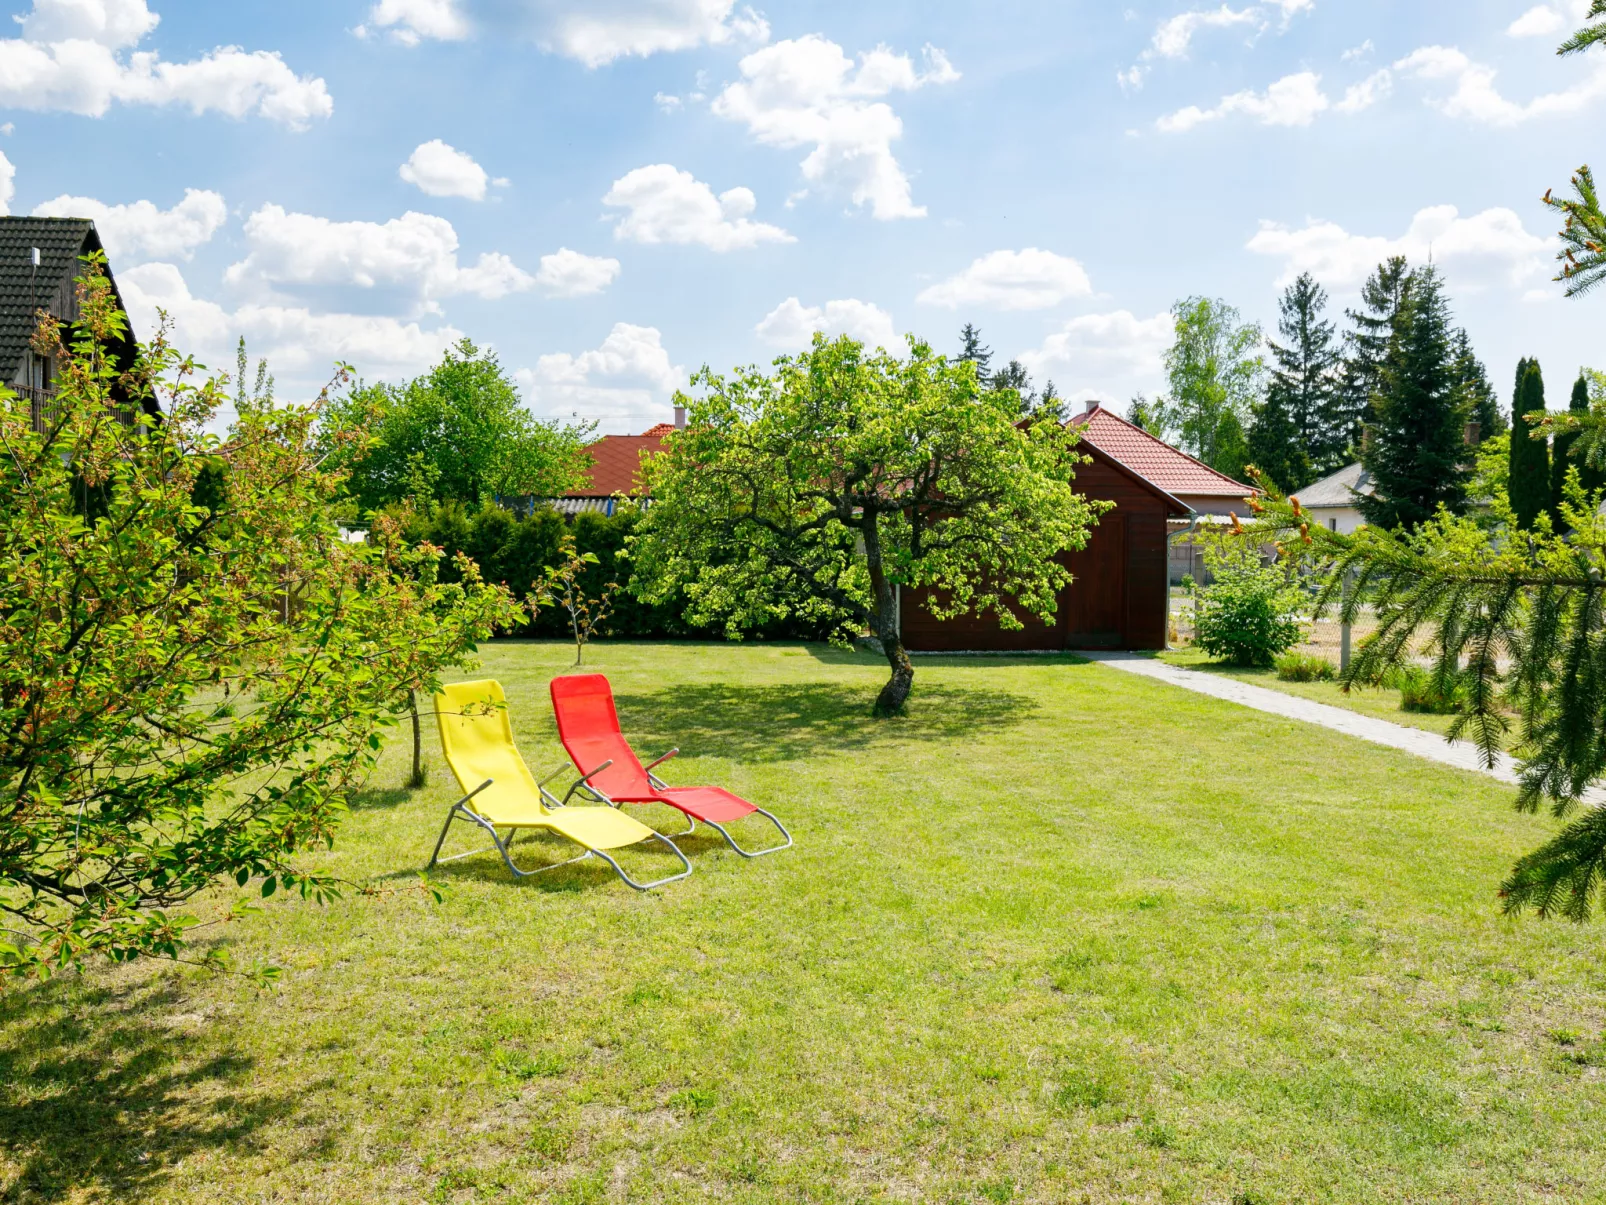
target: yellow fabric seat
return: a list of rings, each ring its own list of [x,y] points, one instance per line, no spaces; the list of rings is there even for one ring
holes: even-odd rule
[[[465,795],[450,811],[429,866],[434,867],[452,821],[462,819],[487,831],[511,872],[520,878],[556,867],[549,866],[526,872],[514,865],[507,846],[518,829],[549,831],[580,846],[586,851],[570,862],[594,855],[608,862],[625,882],[641,891],[686,877],[692,868],[679,849],[663,835],[612,807],[563,807],[534,780],[513,739],[504,691],[498,682],[486,680],[447,685],[433,698],[445,758]],[[635,882],[607,852],[647,841],[657,841],[668,847],[684,865],[683,872],[646,884]],[[498,832],[499,828],[510,830],[506,840]]]

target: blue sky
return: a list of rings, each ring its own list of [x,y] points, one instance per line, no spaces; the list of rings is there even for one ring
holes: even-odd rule
[[[720,370],[800,348],[815,328],[891,343],[914,331],[947,350],[964,321],[1069,396],[1115,403],[1158,389],[1169,305],[1193,292],[1222,297],[1271,328],[1280,284],[1309,268],[1343,308],[1372,264],[1391,252],[1440,263],[1457,313],[1504,395],[1517,358],[1538,355],[1557,403],[1577,366],[1596,363],[1597,300],[1564,301],[1551,281],[1555,223],[1538,199],[1592,153],[1606,94],[1606,58],[1558,61],[1553,51],[1587,1],[1305,0],[1204,4],[818,2],[749,7],[720,0],[0,0],[18,21],[0,42],[0,195],[11,211],[95,216],[142,336],[165,307],[181,345],[223,368],[239,335],[269,361],[285,394],[313,393],[339,358],[372,380],[418,373],[462,334],[494,347],[537,413],[594,417],[605,431],[633,431],[667,417],[670,393],[704,362]]]

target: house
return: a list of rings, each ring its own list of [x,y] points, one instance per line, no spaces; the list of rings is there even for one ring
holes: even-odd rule
[[[1092,461],[1077,468],[1077,490],[1091,499],[1115,502],[1115,508],[1103,516],[1084,549],[1063,554],[1060,559],[1075,579],[1061,595],[1051,623],[1017,611],[1024,628],[1006,632],[995,619],[966,616],[939,623],[925,607],[925,591],[900,591],[900,623],[905,646],[912,651],[1035,651],[1059,649],[1160,649],[1165,645],[1169,615],[1169,584],[1178,560],[1167,548],[1199,523],[1246,511],[1245,499],[1257,491],[1219,473],[1097,404],[1071,421],[1082,429],[1081,451]]]
[[[639,435],[605,436],[586,448],[592,459],[587,484],[552,501],[551,505],[560,512],[570,516],[585,512],[599,512],[612,516],[621,496],[644,501],[639,474],[643,456],[661,452],[664,437],[685,425],[685,408],[676,406],[674,423],[659,423]]]
[[[42,429],[55,393],[56,367],[61,351],[42,355],[31,346],[41,311],[69,325],[79,317],[75,281],[83,272],[82,258],[103,248],[93,222],[87,218],[0,217],[0,380],[31,404],[35,429]],[[131,330],[121,345],[110,350],[119,363],[131,363],[137,351]],[[120,308],[123,302],[108,268],[107,274]],[[145,407],[154,414],[155,400],[148,400]]]
[[[1317,523],[1331,531],[1346,534],[1352,533],[1365,522],[1356,501],[1357,497],[1370,497],[1374,492],[1374,486],[1370,475],[1360,463],[1354,463],[1298,491],[1295,495],[1303,508]]]

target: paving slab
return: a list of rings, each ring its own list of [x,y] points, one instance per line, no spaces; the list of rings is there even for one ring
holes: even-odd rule
[[[1387,746],[1439,763],[1491,776],[1512,785],[1518,782],[1516,763],[1510,756],[1501,752],[1491,768],[1475,744],[1465,741],[1450,742],[1438,734],[1398,724],[1225,677],[1174,666],[1142,654],[1115,652],[1082,652],[1078,655],[1114,669],[1153,679],[1289,719],[1311,723],[1364,740]]]

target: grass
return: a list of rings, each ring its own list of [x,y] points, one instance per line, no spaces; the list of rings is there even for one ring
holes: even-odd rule
[[[1515,813],[1498,783],[1069,658],[921,659],[909,717],[877,724],[866,717],[885,664],[812,646],[599,646],[592,658],[615,681],[624,727],[644,752],[680,745],[672,781],[719,781],[773,808],[795,831],[797,849],[746,864],[701,834],[685,843],[698,872],[665,892],[640,897],[585,864],[515,885],[488,856],[446,867],[444,904],[406,890],[318,907],[279,898],[223,935],[239,963],[271,958],[285,969],[274,991],[152,963],[97,968],[0,997],[0,1202],[850,1202],[1547,1202],[1597,1199],[1606,1097],[1606,980],[1598,928],[1501,917],[1493,890],[1514,858],[1543,840],[1552,823]],[[403,791],[408,741],[400,740],[350,818],[326,868],[403,887],[426,858],[453,792],[437,760],[424,790]],[[520,740],[538,775],[558,761],[544,682],[567,663],[561,645],[515,643],[488,648],[485,669],[506,683]]]
[[[1224,676],[1410,727],[1443,734],[1447,733],[1455,716],[1402,711],[1400,690],[1384,687],[1355,688],[1346,694],[1337,682],[1293,682],[1280,679],[1272,668],[1246,668],[1234,667],[1213,659],[1196,646],[1159,653],[1159,659],[1170,664]],[[1516,736],[1515,721],[1507,743]]]

